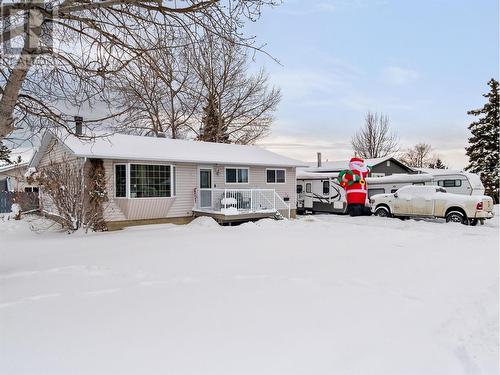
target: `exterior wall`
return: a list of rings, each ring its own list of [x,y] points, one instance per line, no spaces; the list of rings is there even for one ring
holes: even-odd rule
[[[260,166],[248,166],[249,170],[249,184],[225,184],[225,166],[217,166],[213,168],[213,177],[215,188],[228,189],[249,189],[253,188],[270,189],[275,189],[278,194],[283,198],[288,197],[289,199],[288,203],[292,209],[296,207],[296,173],[295,168],[288,168],[270,167],[268,168]],[[286,171],[285,184],[267,184],[267,169],[285,169]],[[247,166],[242,165],[237,167],[247,168]],[[235,166],[226,166],[230,168]]]
[[[156,162],[133,160],[104,160],[109,201],[105,208],[105,220],[109,222],[116,222],[171,218],[191,217],[193,214],[192,210],[195,203],[195,189],[199,187],[198,177],[200,168],[212,168],[213,187],[222,189],[226,188],[243,189],[259,188],[264,189],[275,189],[282,198],[288,197],[291,209],[296,208],[296,177],[295,168],[276,168],[279,169],[286,169],[286,184],[267,184],[266,167],[249,166],[249,184],[225,184],[225,166],[219,165],[215,166],[209,165],[181,163],[172,163],[176,168],[176,196],[168,198],[138,198],[132,199],[115,197],[114,165],[127,163],[150,164],[160,164]]]
[[[163,163],[145,161],[131,160],[104,160],[104,166],[106,173],[106,181],[108,192],[109,201],[105,209],[105,221],[141,220],[161,218],[170,218],[192,216],[192,209],[194,205],[194,189],[197,185],[197,166],[193,164],[171,164],[176,166],[176,196],[168,198],[139,198],[135,199],[121,198],[115,198],[114,165],[127,163],[150,164],[161,164]]]
[[[63,145],[57,139],[53,139],[50,143],[45,154],[42,157],[37,167],[38,171],[48,166],[52,163],[59,163],[63,162],[76,163],[82,163],[82,160],[78,158],[74,155]],[[42,187],[39,192],[40,206],[42,211],[46,213],[53,214],[58,214],[57,209],[54,204],[51,197],[49,195],[45,194]]]
[[[386,176],[388,176],[394,174],[403,174],[414,173],[412,170],[398,163],[393,160],[389,160],[391,165],[387,166],[387,161],[384,162],[374,166],[370,174],[370,176],[378,173],[382,174],[382,173]]]

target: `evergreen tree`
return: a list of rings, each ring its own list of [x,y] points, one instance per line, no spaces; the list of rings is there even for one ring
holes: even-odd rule
[[[469,145],[466,149],[466,153],[469,158],[469,164],[466,168],[467,171],[480,174],[484,186],[486,194],[492,197],[496,203],[498,203],[499,187],[499,138],[500,134],[499,127],[499,82],[492,78],[488,83],[491,92],[483,95],[489,101],[480,109],[468,111],[468,115],[478,116],[477,120],[471,123],[468,128],[473,135],[469,138]]]
[[[448,168],[439,157],[438,157],[435,162],[429,164],[429,168],[436,169],[448,169]]]
[[[229,143],[229,137],[226,132],[225,126],[218,107],[218,103],[214,95],[209,95],[207,106],[203,107],[204,115],[202,118],[202,126],[200,134],[198,137],[199,140],[208,142],[225,143]]]
[[[10,151],[0,140],[0,163],[3,162],[7,163],[8,164],[12,164],[12,161],[9,159]]]

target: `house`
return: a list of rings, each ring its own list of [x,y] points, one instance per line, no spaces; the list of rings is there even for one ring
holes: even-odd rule
[[[412,168],[407,166],[393,157],[389,156],[383,158],[365,159],[366,165],[371,166],[371,171],[368,177],[381,177],[396,174],[409,174],[418,173]],[[321,161],[321,154],[318,154],[318,162],[310,165],[305,171],[309,172],[326,173],[339,172],[343,170],[349,169],[349,160],[330,161],[324,162]]]
[[[36,184],[28,182],[25,176],[28,168],[29,162],[33,155],[33,149],[29,148],[30,149],[16,149],[11,151],[11,159],[16,161],[13,163],[0,165],[0,192],[10,191],[11,192],[38,192],[38,187]]]
[[[39,170],[53,163],[70,162],[85,168],[92,159],[101,159],[104,167],[106,184],[109,200],[104,208],[104,218],[109,229],[152,223],[185,223],[197,216],[210,216],[221,222],[229,222],[249,220],[280,215],[291,217],[295,216],[296,200],[296,168],[304,163],[279,155],[256,146],[212,143],[195,141],[116,134],[97,138],[90,143],[73,136],[60,137],[50,131],[43,136],[40,147],[30,162],[30,167]],[[42,188],[40,194],[45,212],[54,211]]]
[[[38,186],[33,183],[29,183],[26,179],[25,175],[28,168],[29,161],[20,163],[8,164],[0,167],[0,192],[9,191],[17,192],[21,191],[28,192],[38,192]]]

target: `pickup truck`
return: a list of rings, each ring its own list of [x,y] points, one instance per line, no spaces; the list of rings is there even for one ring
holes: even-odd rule
[[[480,195],[469,196],[449,193],[443,188],[438,186],[421,186],[409,185],[399,189],[393,194],[378,194],[371,197],[370,201],[372,212],[376,215],[386,217],[397,217],[401,218],[418,217],[428,217],[445,218],[447,222],[458,222],[467,225],[475,225],[479,222],[484,225],[484,219],[489,219],[493,217],[493,201],[491,197]]]

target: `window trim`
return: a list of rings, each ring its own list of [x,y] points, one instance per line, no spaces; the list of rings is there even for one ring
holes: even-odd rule
[[[127,163],[115,163],[113,166],[113,176],[114,194],[114,198],[117,199],[128,199],[129,197],[129,179],[130,181],[129,172],[129,164]],[[125,166],[125,195],[126,196],[122,197],[117,196],[117,190],[116,177],[117,179],[116,168],[118,166]]]
[[[238,166],[232,167],[234,166],[227,167],[227,165],[224,169],[224,181],[225,185],[248,185],[250,182],[250,168],[248,167],[242,167]],[[236,172],[236,182],[227,182],[227,169],[235,169],[236,171],[239,169],[246,169],[247,171],[247,182],[237,182],[238,178],[238,172]]]
[[[286,184],[287,177],[286,174],[286,169],[284,168],[266,168],[265,173],[266,184],[270,185],[279,184],[281,185]],[[267,174],[269,170],[275,171],[275,182],[268,182],[267,179]],[[276,172],[279,170],[284,172],[284,182],[277,182],[277,176]]]
[[[113,175],[114,195],[114,199],[128,199],[130,200],[135,199],[139,200],[162,199],[166,199],[175,198],[177,195],[177,165],[175,164],[154,162],[154,163],[149,162],[133,161],[135,162],[121,163],[123,162],[113,163]],[[130,194],[130,171],[130,167],[132,164],[137,165],[167,166],[171,167],[170,168],[170,176],[171,181],[170,196],[166,197],[131,197]],[[115,165],[126,165],[126,197],[116,197],[116,170]]]

